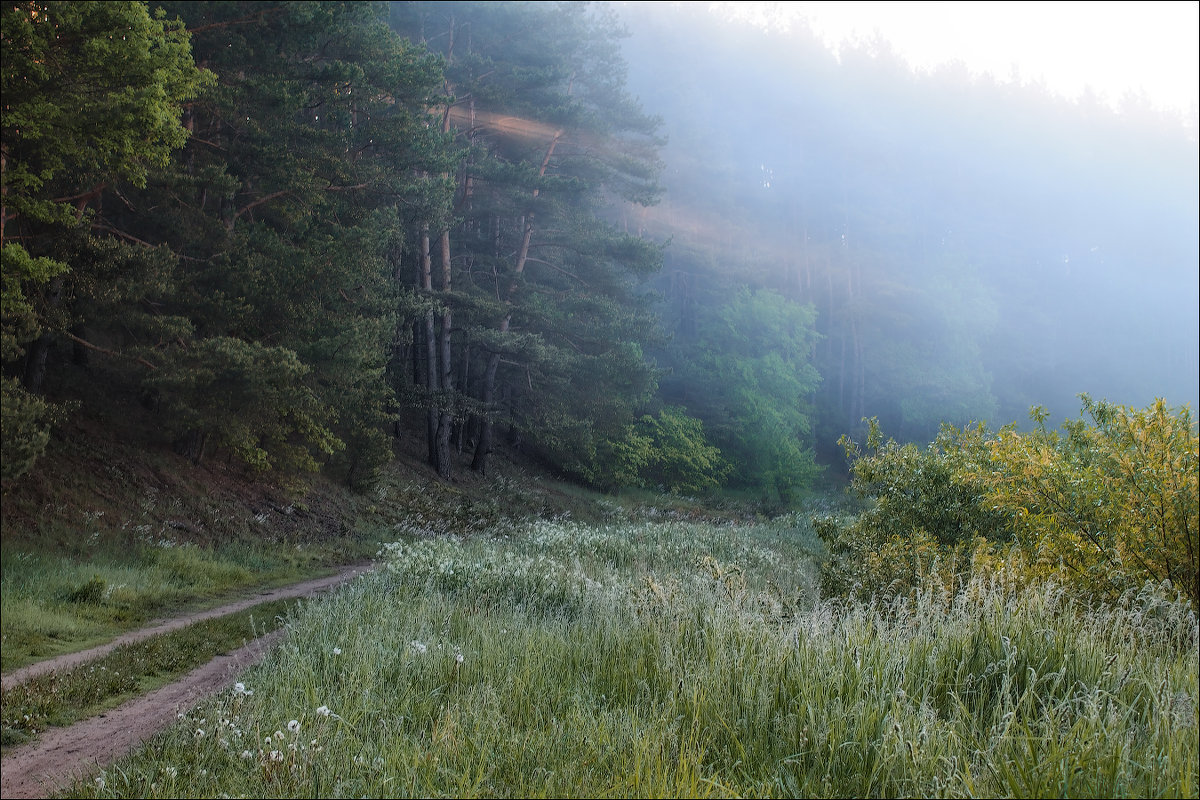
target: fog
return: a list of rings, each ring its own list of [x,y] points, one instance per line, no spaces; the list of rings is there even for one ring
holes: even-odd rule
[[[626,43],[630,91],[664,121],[665,199],[629,222],[648,236],[672,241],[661,281],[664,319],[674,342],[691,336],[697,308],[721,302],[736,285],[764,286],[816,308],[821,336],[814,355],[823,378],[819,402],[838,411],[817,438],[824,446],[865,416],[877,416],[898,439],[931,437],[938,420],[1026,424],[1031,405],[1047,407],[1053,424],[1080,414],[1078,394],[1141,407],[1162,396],[1170,405],[1197,404],[1200,350],[1197,146],[1194,123],[1130,98],[1115,110],[1093,95],[1070,102],[1037,85],[1014,85],[972,76],[962,64],[917,74],[881,41],[842,51],[840,61],[810,33],[779,35],[719,20],[696,5],[684,10],[662,2],[619,6],[631,34]],[[667,378],[664,391],[686,392]],[[669,346],[658,357],[670,368]]]

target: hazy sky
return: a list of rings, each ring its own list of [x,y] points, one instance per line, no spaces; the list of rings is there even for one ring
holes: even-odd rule
[[[1113,103],[1128,91],[1141,89],[1153,103],[1195,117],[1200,92],[1200,2],[1186,0],[1173,2],[849,2],[710,3],[726,13],[749,14],[777,25],[793,16],[806,17],[811,28],[833,48],[846,38],[867,37],[877,31],[916,68],[926,68],[961,59],[973,72],[989,72],[1000,79],[1010,79],[1015,65],[1023,81],[1043,79],[1051,90],[1073,99],[1088,85]]]

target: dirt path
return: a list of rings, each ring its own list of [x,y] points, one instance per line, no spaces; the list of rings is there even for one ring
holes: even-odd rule
[[[52,728],[42,733],[36,740],[7,752],[0,763],[0,798],[45,797],[76,779],[87,777],[171,725],[179,712],[188,710],[206,697],[230,686],[238,674],[261,659],[284,632],[277,631],[204,665],[177,681],[98,716],[65,728]],[[250,598],[207,611],[172,619],[125,635],[104,646],[43,661],[2,676],[5,690],[44,672],[67,670],[107,653],[115,648],[206,619],[237,612],[268,601],[315,595],[371,570],[370,564],[356,564],[332,576],[263,592]]]

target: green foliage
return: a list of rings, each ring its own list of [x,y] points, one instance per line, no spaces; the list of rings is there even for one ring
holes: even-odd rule
[[[823,577],[823,589],[830,594],[887,600],[897,594],[908,594],[926,581],[936,571],[951,589],[968,571],[974,550],[985,542],[999,543],[1011,538],[1008,515],[996,509],[986,496],[986,485],[970,477],[987,455],[987,429],[981,424],[958,429],[946,424],[927,448],[885,440],[876,418],[869,419],[865,451],[846,435],[840,441],[852,468],[851,490],[871,504],[858,516],[844,520],[828,519],[817,521],[818,529],[831,553]]]
[[[172,152],[183,145],[188,134],[181,123],[182,106],[212,80],[210,75],[197,68],[191,59],[190,38],[181,20],[167,21],[161,11],[152,16],[145,3],[120,1],[99,3],[47,2],[9,4],[3,12],[3,136],[5,159],[3,183],[6,212],[44,222],[70,223],[80,197],[57,198],[54,188],[90,191],[105,181],[125,181],[144,187],[152,170],[166,167]]]
[[[228,337],[204,339],[182,356],[147,379],[147,385],[161,393],[161,401],[178,425],[177,435],[198,434],[228,448],[253,469],[316,470],[319,466],[315,453],[329,454],[343,445],[323,423],[328,413],[305,381],[310,370],[292,351]],[[236,417],[228,417],[230,409],[238,412]]]
[[[1065,423],[1061,430],[1047,430],[1044,411],[1034,408],[1035,430],[1023,434],[1010,425],[992,434],[981,424],[957,429],[947,424],[927,449],[883,439],[877,420],[870,420],[865,452],[847,436],[840,440],[852,465],[854,490],[873,504],[854,519],[820,521],[818,527],[832,554],[823,580],[831,593],[884,598],[911,591],[931,572],[939,570],[951,589],[972,562],[1018,573],[1031,582],[1054,577],[1068,590],[1092,599],[1114,600],[1149,583],[1197,603],[1198,451],[1196,426],[1187,407],[1171,410],[1160,400],[1142,410],[1096,401],[1082,394],[1085,417]],[[1016,549],[1006,555],[997,547],[1011,544]]]
[[[46,257],[32,257],[19,243],[4,243],[0,256],[3,284],[0,299],[0,362],[6,365],[24,355],[24,344],[41,334],[37,311],[25,292],[44,285],[67,270],[67,265]],[[0,378],[0,406],[3,422],[0,432],[1,458],[0,473],[6,480],[28,472],[46,448],[56,410],[42,398],[25,390],[17,379],[6,375]]]
[[[1044,411],[1034,408],[1035,431],[1023,434],[1007,428],[987,444],[991,458],[977,474],[987,487],[989,501],[1011,516],[1018,538],[1042,572],[1059,572],[1067,583],[1097,597],[1112,599],[1149,581],[1179,591],[1195,606],[1200,603],[1200,500],[1197,426],[1187,406],[1172,410],[1160,399],[1142,410],[1082,397],[1084,417],[1066,422],[1059,431],[1046,429]]]
[[[50,279],[68,270],[67,265],[46,257],[33,258],[19,243],[5,243],[0,254],[3,284],[0,311],[3,325],[0,342],[0,359],[4,364],[13,361],[24,353],[21,345],[33,339],[41,333],[36,310],[26,293],[25,284],[36,286],[46,284]]]
[[[41,398],[26,391],[15,378],[1,377],[0,382],[0,412],[3,418],[2,434],[0,438],[0,455],[2,462],[0,473],[5,479],[14,478],[28,472],[44,451],[50,439],[49,424],[52,417],[51,409]]]
[[[80,224],[88,207],[108,184],[123,182],[144,187],[153,171],[164,168],[188,135],[181,121],[183,105],[212,80],[192,62],[189,37],[181,21],[166,21],[161,11],[152,16],[143,2],[31,2],[6,6],[2,13],[3,58],[0,76],[3,97],[2,146],[3,237],[21,236],[22,244],[1,240],[3,267],[3,360],[7,365],[25,353],[22,345],[47,332],[60,332],[76,320],[59,308],[65,273],[86,277],[86,266],[61,246],[64,229]],[[5,478],[28,472],[45,447],[50,423],[46,402],[5,377],[3,385]]]
[[[645,415],[633,425],[628,426],[622,439],[609,445],[613,454],[613,462],[609,469],[618,485],[635,486],[655,486],[672,493],[699,495],[719,488],[731,468],[723,459],[719,450],[706,441],[702,421],[687,415],[683,408],[666,406],[657,416]]]
[[[733,465],[731,479],[735,486],[755,489],[786,504],[794,502],[820,472],[812,450],[810,402],[821,380],[812,363],[812,352],[818,337],[814,328],[816,313],[811,306],[800,305],[772,291],[743,288],[736,291],[719,311],[703,321],[698,341],[689,347],[689,363],[683,367],[691,384],[703,388],[687,401],[688,412],[703,420],[713,442]]]

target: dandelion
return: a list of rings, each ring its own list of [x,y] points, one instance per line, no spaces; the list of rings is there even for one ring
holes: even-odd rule
[[[413,640],[410,644],[413,650],[419,654],[423,654],[428,650],[427,645],[417,640]]]
[[[238,696],[248,696],[253,695],[253,690],[247,689],[241,681],[234,684],[234,694]]]
[[[335,657],[336,656],[340,655],[342,653],[342,649],[339,647],[335,647],[332,649],[332,653]]]
[[[455,660],[457,664],[462,664],[464,660],[463,654],[459,653],[455,653]]]
[[[200,739],[204,738],[205,732],[203,729],[197,728],[195,732],[195,738]]]
[[[284,759],[284,755],[281,751],[275,750],[270,751],[270,760],[274,762],[282,762]]]
[[[298,720],[293,719],[289,722],[287,726],[289,731],[294,734],[298,733],[300,729],[300,724]]]
[[[332,714],[331,710],[325,705],[321,705],[316,709],[316,713],[321,716],[326,717],[330,717]]]
[[[250,760],[254,758],[255,754],[251,751],[247,749],[242,751],[241,758],[245,760]]]

